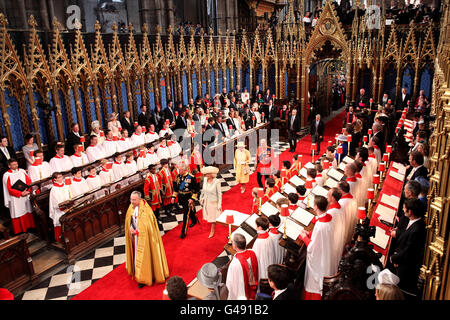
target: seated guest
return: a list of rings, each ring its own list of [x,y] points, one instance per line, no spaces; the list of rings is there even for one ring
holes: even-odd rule
[[[167,146],[166,140],[162,140],[157,150],[157,155],[160,160],[163,159],[167,159],[171,158],[171,154],[169,149]]]
[[[70,186],[65,185],[63,176],[61,172],[54,172],[52,176],[53,182],[53,186],[50,191],[49,198],[49,217],[53,220],[54,230],[54,237],[57,242],[61,242],[61,230],[60,217],[66,213],[59,208],[59,204],[70,199]]]
[[[27,170],[34,162],[33,156],[31,156],[32,150],[33,152],[39,149],[37,145],[34,141],[34,135],[27,133],[24,138],[25,140],[25,144],[22,148],[22,150],[24,157],[27,162],[27,167],[26,165]],[[10,157],[15,158],[15,152],[12,152],[10,156]]]
[[[155,164],[159,163],[160,160],[154,150],[154,147],[152,146],[148,149],[147,154],[147,156],[150,164]]]
[[[112,131],[113,136],[118,137],[120,137],[122,128],[120,121],[118,119],[118,114],[114,112],[112,112],[109,116],[108,122],[107,126],[109,131]]]
[[[108,169],[108,163],[109,163],[106,159],[102,159],[100,162],[102,168],[99,174],[102,184],[103,185],[109,184],[115,181],[114,173],[113,173],[112,169]]]
[[[275,262],[275,255],[273,243],[272,239],[269,236],[268,227],[269,229],[269,221],[266,217],[262,217],[262,216],[257,218],[255,222],[257,227],[257,233],[258,235],[253,245],[252,249],[255,253],[258,261],[259,280],[263,279],[267,279],[267,267]]]
[[[167,296],[168,296],[170,300],[177,300],[181,301],[183,300],[187,300],[187,289],[186,285],[184,281],[181,277],[177,276],[173,276],[167,280],[166,285]]]
[[[114,157],[115,160],[113,164],[112,165],[112,170],[115,178],[117,179],[121,179],[126,176],[127,176],[128,172],[127,168],[124,161],[123,162],[123,157],[121,154],[117,153],[116,153]]]
[[[403,209],[407,218],[409,219],[409,223],[403,228],[392,231],[391,235],[396,238],[395,246],[391,250],[390,262],[392,263],[393,269],[400,279],[399,287],[408,294],[415,295],[418,293],[417,284],[418,277],[423,258],[426,233],[426,224],[423,218],[424,212],[421,202],[417,199],[406,199]]]
[[[245,298],[248,300],[255,300],[259,276],[258,265],[258,261],[255,252],[250,249],[246,249],[247,244],[244,236],[238,233],[235,233],[232,239],[232,246],[236,253],[230,263],[228,269],[226,280],[226,285],[229,292],[228,296],[228,300],[235,300]]]
[[[75,197],[88,193],[90,189],[89,186],[86,181],[82,176],[82,171],[81,167],[75,167],[71,169],[72,177],[72,181],[70,187],[71,196],[75,198]]]
[[[127,129],[123,129],[121,132],[121,138],[117,141],[118,147],[118,152],[123,152],[129,150],[131,147],[131,141],[129,137],[128,131]]]
[[[74,145],[75,153],[69,157],[72,162],[73,167],[78,167],[86,165],[89,163],[89,160],[87,156],[83,151],[83,146],[80,144],[76,144]]]
[[[267,271],[268,275],[268,279],[270,287],[274,290],[273,300],[301,300],[301,295],[299,290],[294,287],[289,276],[289,271],[286,266],[279,264],[273,264],[269,266]]]
[[[137,168],[137,164],[135,160],[132,152],[130,152],[126,154],[126,158],[125,165],[127,169],[127,176],[135,174],[138,170]]]
[[[107,130],[106,133],[106,138],[102,146],[104,150],[105,157],[109,157],[119,151],[118,148],[118,144],[117,140],[118,140],[117,136],[115,136],[113,135],[113,131],[109,130]]]
[[[154,141],[158,140],[160,138],[158,134],[155,131],[155,126],[152,124],[149,125],[149,129],[148,131],[145,135],[145,143],[152,143]]]
[[[48,162],[44,161],[43,162],[44,156],[43,151],[39,149],[34,152],[34,157],[35,161],[34,162],[28,169],[28,173],[30,178],[32,182],[34,182],[45,179],[51,176],[53,172]]]
[[[88,148],[87,146],[86,153],[86,154],[90,163],[97,161],[106,157],[104,150],[101,144],[98,143],[98,137],[95,135],[91,135],[90,140],[90,144]]]
[[[68,156],[64,154],[65,150],[65,146],[61,144],[57,144],[55,148],[56,152],[56,155],[50,160],[49,164],[53,172],[66,172],[71,170],[73,166],[72,162]]]
[[[326,213],[328,202],[325,197],[319,195],[314,197],[314,209],[316,213],[316,217],[317,221],[313,230],[309,232],[302,230],[300,236],[307,247],[306,267],[304,285],[304,300],[320,300],[322,295],[323,281],[323,277],[333,276],[333,269],[334,265],[333,254],[333,243],[334,237],[331,223],[332,219],[331,215]]]
[[[279,244],[282,234],[278,232],[278,229],[281,222],[281,220],[279,216],[275,214],[268,217],[269,223],[269,236],[272,241],[274,248],[274,263],[279,263],[280,265],[283,261],[285,252],[285,249],[280,245]]]
[[[139,125],[138,125],[135,130],[135,131],[131,137],[130,139],[131,143],[131,147],[134,148],[141,146],[145,144],[145,136],[142,131],[142,127]]]
[[[105,139],[105,135],[103,131],[101,130],[100,129],[100,122],[97,120],[96,120],[91,123],[92,132],[91,130],[90,136],[94,135],[97,136],[99,145],[102,145]]]
[[[4,171],[7,170],[8,166],[8,160],[12,158],[16,158],[14,149],[13,148],[9,146],[8,138],[4,136],[0,136],[0,174],[3,174]]]
[[[86,178],[86,181],[91,191],[92,190],[100,188],[101,188],[102,184],[102,182],[100,176],[98,175],[97,174],[96,168],[94,166],[90,166],[87,168],[89,176]]]
[[[197,274],[197,278],[200,283],[209,290],[209,294],[205,296],[202,300],[227,300],[228,294],[228,290],[224,283],[222,283],[222,275],[219,269],[212,263],[205,263],[202,267]]]

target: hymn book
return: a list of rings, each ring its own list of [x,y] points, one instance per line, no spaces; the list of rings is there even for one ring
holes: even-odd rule
[[[277,192],[273,194],[270,198],[270,200],[271,200],[275,203],[276,203],[278,199],[285,198],[281,193]]]
[[[336,180],[339,181],[344,177],[344,173],[342,173],[331,167],[327,173],[328,176],[331,177]]]
[[[338,181],[334,180],[334,179],[330,177],[328,178],[327,178],[325,182],[325,186],[329,187],[330,188],[334,188],[338,186]]]
[[[317,185],[312,189],[311,193],[314,195],[320,195],[325,197],[326,198],[328,194],[328,191],[324,188],[319,185]]]
[[[339,169],[343,171],[344,170],[346,165],[348,165],[344,162],[342,160],[338,167]]]
[[[397,162],[393,162],[393,167],[398,170],[399,170],[399,171],[404,169],[405,171],[406,169],[406,167],[402,164]]]
[[[304,167],[307,169],[311,168],[315,168],[314,164],[310,162],[306,163]]]
[[[256,223],[256,219],[260,216],[257,214],[252,214],[249,218],[245,220],[245,223],[250,226],[250,227],[256,231],[257,228]]]
[[[267,201],[261,206],[261,213],[268,217],[272,215],[277,214],[278,212],[277,208],[272,205],[272,204]]]
[[[400,198],[396,196],[392,195],[393,196],[386,195],[388,194],[383,194],[381,198],[381,202],[390,206],[394,208],[398,208],[400,200]]]
[[[375,237],[371,237],[370,240],[371,242],[384,250],[386,248],[390,238],[386,233],[384,229],[377,227],[376,226],[376,230]]]
[[[289,181],[295,185],[295,186],[304,185],[305,183],[299,176],[295,175],[289,180]]]
[[[386,221],[393,224],[396,212],[396,211],[385,206],[380,203],[380,205],[379,203],[375,212],[380,215],[379,219]]]
[[[389,174],[392,177],[400,181],[403,181],[404,179],[404,175],[401,174],[393,171],[391,170]]]
[[[241,227],[240,227],[235,230],[235,231],[231,233],[231,240],[232,238],[233,240],[234,234],[238,233],[244,236],[245,237],[247,246],[253,239],[253,237],[246,231]]]
[[[307,178],[307,171],[306,167],[303,167],[299,172],[299,174],[305,178]]]
[[[291,218],[297,221],[303,225],[306,226],[308,226],[311,222],[314,217],[314,215],[308,211],[300,207],[299,207],[291,214]]]
[[[289,218],[285,218],[286,224],[286,236],[292,240],[295,241],[297,240],[301,232],[304,228],[294,221]],[[284,231],[285,221],[281,222],[279,228],[278,227],[278,232],[283,235]]]
[[[287,183],[282,187],[285,193],[288,194],[293,193],[297,193],[296,189],[289,183]]]
[[[352,157],[347,156],[346,157],[345,156],[343,160],[342,158],[342,162],[346,163],[346,164],[350,163],[354,161],[354,159],[350,158]]]

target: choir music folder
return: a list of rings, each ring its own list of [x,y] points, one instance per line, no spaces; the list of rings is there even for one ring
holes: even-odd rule
[[[287,218],[281,222],[279,228],[277,229],[279,233],[284,234],[284,230],[285,222],[283,221],[286,221],[286,236],[292,240],[295,241],[297,240],[300,234],[300,233],[304,228],[293,220],[289,219],[291,218]]]
[[[276,203],[278,199],[285,198],[281,193],[277,192],[273,194],[270,198],[270,200],[271,200],[275,203]]]
[[[272,204],[267,201],[261,206],[261,213],[268,217],[272,215],[277,214],[278,212],[277,208],[272,205]]]
[[[325,186],[329,187],[330,188],[334,188],[338,186],[338,181],[337,181],[330,177],[328,177],[325,182]]]
[[[379,218],[392,224],[394,221],[396,211],[387,207],[380,203],[380,205],[379,203],[375,212],[381,216]]]
[[[327,173],[328,176],[331,177],[336,180],[339,181],[344,177],[344,173],[342,173],[337,170],[331,167]]]
[[[384,229],[377,227],[376,226],[376,230],[375,237],[370,237],[370,241],[374,244],[383,249],[383,250],[386,249],[388,243],[390,238],[387,234],[386,236],[386,232]]]
[[[300,207],[299,207],[291,214],[291,218],[301,223],[302,225],[307,226],[309,225],[314,217],[314,215],[308,211]]]
[[[298,192],[296,190],[291,184],[287,183],[282,187],[284,192],[287,194],[292,193],[294,193]]]
[[[299,176],[295,175],[289,180],[289,181],[295,185],[295,186],[304,185],[305,183]]]
[[[22,192],[28,189],[31,186],[29,186],[24,182],[20,179],[18,179],[12,186],[11,188],[15,190]]]

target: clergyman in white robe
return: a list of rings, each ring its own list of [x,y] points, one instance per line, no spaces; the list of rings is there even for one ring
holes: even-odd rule
[[[252,249],[255,253],[257,257],[258,261],[259,279],[267,279],[268,275],[267,270],[268,266],[275,263],[275,252],[273,242],[269,235],[269,231],[258,231],[258,235],[253,245]]]

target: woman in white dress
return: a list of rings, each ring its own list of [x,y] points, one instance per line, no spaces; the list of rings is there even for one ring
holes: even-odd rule
[[[200,197],[200,204],[202,205],[203,219],[209,223],[211,223],[211,229],[210,234],[208,238],[214,237],[216,220],[222,212],[222,200],[221,183],[216,177],[219,170],[217,167],[208,166],[201,169],[201,172],[205,177]]]

